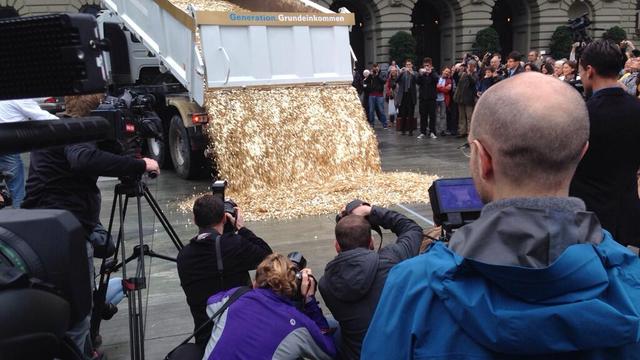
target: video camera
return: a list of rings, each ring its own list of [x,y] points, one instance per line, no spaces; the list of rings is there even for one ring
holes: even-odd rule
[[[237,222],[237,209],[236,211],[237,204],[233,200],[225,198],[225,191],[228,184],[227,180],[217,180],[212,183],[211,187],[212,195],[221,199],[224,203],[224,212],[229,214],[233,216]],[[232,224],[227,222],[224,227],[224,233],[231,233],[235,231],[236,224]]]
[[[573,19],[568,20],[569,28],[572,34],[572,42],[589,43],[592,41],[591,37],[588,35],[587,30],[592,23],[587,14],[581,16]]]
[[[0,351],[3,359],[19,359],[68,358],[60,353],[62,346],[59,342],[70,325],[78,322],[89,314],[91,303],[91,289],[86,246],[87,242],[84,231],[77,219],[70,212],[59,210],[1,210],[0,223],[0,305],[3,310],[0,315]]]
[[[472,222],[478,218],[484,205],[482,202],[473,182],[472,178],[456,178],[452,179],[440,179],[435,181],[428,190],[435,224],[443,228],[443,240],[448,241],[455,230],[463,226]]]
[[[142,143],[144,140],[154,138],[162,140],[162,121],[153,109],[153,107],[156,103],[156,98],[152,93],[139,92],[129,89],[125,89],[122,95],[118,97],[108,96],[97,109],[91,112],[91,116],[99,116],[107,119],[112,126],[113,130],[108,136],[107,139],[99,144],[101,149],[117,154],[127,154],[132,153],[137,156],[141,156],[142,148]]]
[[[3,360],[20,359],[81,359],[80,349],[64,340],[64,332],[89,314],[91,303],[91,281],[88,265],[86,234],[79,222],[70,212],[58,210],[3,210],[0,215],[0,308],[0,356]],[[89,94],[105,91],[107,77],[102,53],[105,44],[98,38],[96,19],[90,15],[59,14],[42,16],[14,18],[0,20],[0,100],[37,97]],[[8,154],[82,142],[103,140],[109,131],[109,122],[100,118],[73,119],[0,124],[0,154]]]

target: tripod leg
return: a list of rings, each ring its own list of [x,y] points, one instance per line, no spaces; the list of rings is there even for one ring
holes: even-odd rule
[[[142,300],[142,291],[146,286],[146,280],[144,252],[142,250],[144,244],[142,219],[141,196],[136,196],[139,244],[140,251],[138,255],[138,260],[135,275],[132,279],[127,279],[127,285],[129,302],[130,347],[132,360],[144,360],[144,324]],[[123,268],[125,270],[126,264]]]
[[[106,302],[106,294],[110,276],[110,272],[104,273],[106,259],[103,259],[100,268],[100,278],[98,287],[94,294],[93,299],[94,304],[92,312],[90,330],[90,335],[94,346],[96,338],[99,334],[99,330],[102,319],[102,312]],[[111,208],[108,229],[109,237],[111,234],[112,228],[115,216],[115,210],[119,195],[116,187],[114,190],[114,195]],[[119,241],[117,242],[114,257],[114,262],[118,252]]]
[[[175,246],[176,246],[177,250],[181,250],[184,245],[179,238],[174,228],[173,228],[150,191],[147,186],[143,182],[143,194],[149,205],[152,209],[154,213],[159,220]]]

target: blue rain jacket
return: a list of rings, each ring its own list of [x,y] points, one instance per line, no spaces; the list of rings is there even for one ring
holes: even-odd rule
[[[537,268],[493,265],[461,257],[441,243],[436,243],[427,253],[399,264],[391,270],[375,314],[363,344],[362,359],[640,359],[639,331],[640,319],[640,262],[637,256],[613,240],[608,232],[602,230],[603,238],[599,244],[577,244],[568,246],[549,267]],[[551,357],[551,353],[563,353]]]

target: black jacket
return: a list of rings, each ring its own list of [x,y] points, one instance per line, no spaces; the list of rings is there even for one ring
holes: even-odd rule
[[[384,92],[385,80],[380,72],[376,76],[373,72],[363,81],[366,86],[367,92],[369,94],[373,93],[377,93],[381,94],[381,97]]]
[[[580,163],[571,184],[570,194],[580,198],[585,202],[588,210],[596,213],[604,229],[612,233],[614,239],[625,245],[640,245],[640,200],[638,196],[637,172],[640,167],[640,101],[619,88],[607,88],[597,92],[587,102],[590,120],[590,128],[589,149]]]
[[[408,71],[404,71],[399,74],[397,82],[398,90],[397,89],[396,102],[397,106],[402,106],[404,102],[409,101],[408,104],[415,105],[417,101],[417,85],[416,87],[417,77],[418,77],[414,71],[411,75]]]
[[[340,359],[359,359],[363,340],[376,307],[390,269],[396,264],[404,260],[418,255],[422,239],[422,228],[412,220],[394,211],[374,206],[369,217],[371,223],[379,225],[390,230],[397,235],[396,243],[384,247],[378,252],[363,248],[355,249],[341,252],[326,266],[324,276],[320,279],[319,288],[326,305],[340,325],[342,336],[341,346],[338,350]]]
[[[417,79],[417,83],[419,86],[419,99],[422,101],[436,100],[437,94],[436,88],[439,80],[439,75],[434,70],[429,74],[425,74],[419,75]]]
[[[22,208],[55,209],[67,210],[74,214],[88,233],[92,232],[99,219],[101,203],[100,191],[96,183],[99,176],[109,176],[118,177],[143,175],[147,166],[143,160],[122,156],[99,150],[94,143],[82,143],[35,151],[31,153],[29,175],[26,184],[26,198],[22,204]]]
[[[525,72],[525,70],[521,63],[519,64],[517,68],[514,71],[512,75],[510,69],[505,69],[505,77],[508,78],[512,77],[521,73]]]
[[[220,247],[222,255],[223,273],[222,279],[218,270],[215,240],[219,233],[214,232],[193,238],[179,253],[177,259],[178,275],[194,320],[194,330],[201,326],[207,320],[206,307],[208,298],[218,292],[236,287],[250,285],[251,282],[248,271],[256,268],[263,259],[273,252],[269,245],[247,228],[242,228],[236,233],[226,233],[220,237]],[[211,325],[196,337],[196,343],[205,347],[211,333]]]

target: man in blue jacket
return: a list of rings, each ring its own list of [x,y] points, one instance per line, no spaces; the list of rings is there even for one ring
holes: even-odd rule
[[[448,247],[441,243],[434,244],[426,254],[399,264],[391,270],[363,345],[362,359],[532,359],[566,358],[585,359],[632,359],[640,357],[640,263],[638,257],[613,240],[609,233],[603,230],[595,214],[586,211],[583,201],[568,196],[570,181],[579,161],[588,148],[589,124],[587,109],[579,94],[566,84],[539,74],[530,73],[500,82],[487,91],[477,104],[468,140],[471,146],[470,168],[476,186],[486,205],[477,221],[460,229],[454,234]],[[529,102],[527,95],[533,87],[545,98],[537,102]]]

